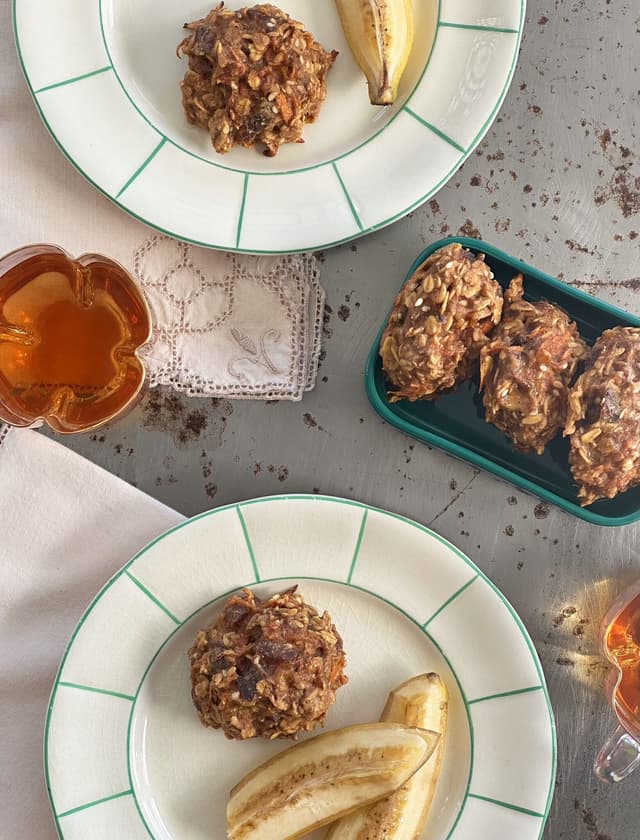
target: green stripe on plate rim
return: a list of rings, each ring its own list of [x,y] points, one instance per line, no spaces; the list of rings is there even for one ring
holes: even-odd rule
[[[167,139],[163,137],[154,149],[142,163],[134,172],[125,183],[116,195],[116,199],[120,197],[138,177],[151,162],[163,147]]]
[[[470,793],[468,797],[489,803],[490,803],[503,808],[538,818],[545,819],[545,815],[541,813],[493,798],[477,794]]]
[[[424,119],[406,105],[404,107],[405,112],[407,113],[424,126],[458,151],[464,154],[465,153],[465,149],[443,132],[432,124]]]
[[[473,151],[485,135],[493,121],[505,98],[515,70],[524,22],[526,0],[520,0],[520,14],[518,34],[515,40],[512,61],[505,83],[493,109],[469,146],[442,179],[426,193],[411,203],[404,209],[355,233],[328,243],[311,243],[297,248],[282,250],[262,250],[258,252],[248,248],[233,247],[228,243],[217,243],[195,239],[182,232],[169,230],[135,212],[111,195],[88,175],[63,146],[46,117],[31,84],[23,58],[17,25],[16,7],[19,0],[12,0],[12,15],[14,34],[20,65],[41,119],[62,153],[77,171],[96,189],[132,217],[160,232],[195,245],[220,249],[238,253],[285,254],[299,253],[311,250],[335,247],[381,229],[404,217],[432,197],[446,183]],[[438,0],[438,21],[431,53],[418,83],[405,102],[405,106],[409,104],[427,69],[440,31],[441,0]],[[281,174],[282,178],[288,173],[250,173],[263,176]],[[334,160],[353,153],[365,144],[362,144]],[[308,169],[325,166],[330,162],[325,162],[308,168]],[[401,107],[392,119],[405,109]],[[375,140],[375,134],[364,143]],[[114,76],[119,77],[114,67]],[[102,17],[100,13],[100,23],[102,29]],[[390,125],[390,120],[382,130]],[[223,169],[220,164],[213,164]]]
[[[478,24],[473,24],[461,22],[452,22],[439,20],[439,26],[447,28],[452,28],[475,31],[482,31],[498,33],[513,34],[518,34],[520,30],[518,29]]]
[[[249,173],[245,173],[244,178],[243,189],[236,234],[236,248],[238,248],[240,243],[242,226],[244,218],[244,214],[248,187]]]
[[[52,714],[63,669],[77,635],[99,600],[122,575],[127,573],[131,566],[161,540],[187,526],[192,522],[235,508],[241,515],[241,509],[252,505],[294,500],[324,502],[355,507],[367,513],[373,512],[395,519],[421,531],[433,538],[452,552],[476,573],[476,577],[482,579],[497,596],[509,612],[528,648],[540,680],[540,689],[545,699],[551,735],[552,763],[548,793],[538,839],[540,840],[550,811],[557,768],[557,743],[555,721],[541,663],[528,632],[518,614],[500,590],[461,550],[444,538],[427,527],[404,516],[355,501],[322,495],[306,494],[272,496],[224,506],[205,512],[177,525],[153,540],[125,564],[104,586],[91,602],[74,630],[65,650],[57,673],[48,708],[45,728],[44,749],[44,768],[48,794],[59,836],[64,839],[56,809],[51,787],[48,746]],[[379,594],[345,581],[326,579],[331,582],[366,592],[396,608],[417,626],[431,641],[447,663],[458,682],[460,692],[464,702],[470,727],[471,749],[470,770],[465,797],[455,822],[446,840],[452,837],[468,798],[473,776],[474,754],[473,724],[468,701],[460,684],[454,669],[444,651],[435,639],[412,617]],[[285,578],[272,578],[265,582],[290,579],[324,579],[291,575]],[[240,587],[235,587],[214,600],[226,597]],[[135,695],[136,699],[144,681],[144,675]],[[154,659],[169,640],[165,640],[155,655]],[[129,735],[127,749],[127,761],[129,766]],[[130,718],[130,724],[135,706],[135,697]],[[180,624],[172,631],[171,636],[180,628]],[[354,550],[354,557],[357,563],[358,552]],[[202,605],[193,615],[206,607]],[[248,550],[251,543],[247,541]]]
[[[450,596],[447,599],[422,625],[423,629],[426,629],[429,624],[438,616],[455,600],[461,595],[479,578],[479,574],[475,574],[461,586]]]
[[[54,83],[45,86],[34,91],[34,94],[38,94],[74,83],[103,73],[108,71],[113,70],[113,66],[110,64],[98,69]]]
[[[181,624],[180,620],[143,584],[129,571],[127,570],[125,574],[145,595],[177,625]]]
[[[336,162],[334,160],[331,164],[348,204],[354,219],[360,231],[363,231],[363,225],[359,216],[352,198],[338,169]]]
[[[62,819],[63,818],[81,811],[83,811],[116,799],[117,799],[127,796],[133,796],[133,789],[127,790],[114,794],[77,806],[62,813],[58,814],[58,818]]]
[[[502,698],[507,698],[543,690],[544,686],[540,684],[539,685],[531,686],[519,689],[501,692],[472,699],[468,701],[469,705],[487,702]]]
[[[239,518],[246,545],[251,561],[255,576],[255,582],[261,582],[259,570],[253,548],[244,516],[241,509],[241,505],[234,505]]]
[[[365,509],[362,518],[359,531],[357,538],[353,556],[350,566],[347,578],[347,583],[351,584],[353,576],[361,548],[368,517],[368,509]]]
[[[71,688],[83,691],[95,693],[131,701],[135,700],[134,696],[115,691],[67,681],[61,681],[57,684],[64,687]]]

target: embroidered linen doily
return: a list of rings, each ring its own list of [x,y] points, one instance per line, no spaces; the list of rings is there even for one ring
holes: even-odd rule
[[[147,366],[150,386],[168,385],[181,392],[197,396],[221,396],[240,399],[281,399],[298,400],[314,385],[319,361],[325,293],[320,285],[317,261],[312,255],[266,256],[238,255],[202,249],[161,235],[153,235],[138,248],[134,256],[133,271],[148,297],[154,320],[153,341],[140,353]]]

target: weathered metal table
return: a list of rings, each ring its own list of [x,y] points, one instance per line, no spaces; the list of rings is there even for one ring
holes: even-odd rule
[[[507,101],[486,140],[434,200],[386,230],[320,255],[328,300],[323,360],[317,387],[299,404],[181,399],[169,393],[151,393],[139,409],[107,431],[64,441],[72,448],[186,514],[254,496],[311,490],[359,499],[425,522],[465,550],[510,598],[532,634],[546,672],[558,724],[559,762],[555,800],[544,837],[550,840],[635,840],[638,836],[638,778],[606,788],[591,775],[592,757],[613,723],[600,688],[605,669],[595,642],[599,620],[612,594],[640,572],[639,526],[610,530],[587,525],[437,451],[414,443],[379,420],[370,409],[362,389],[365,357],[391,299],[408,266],[424,244],[449,233],[480,236],[567,281],[640,315],[640,164],[638,160],[638,92],[640,88],[640,8],[636,2],[571,0],[563,3],[531,2],[519,64]]]

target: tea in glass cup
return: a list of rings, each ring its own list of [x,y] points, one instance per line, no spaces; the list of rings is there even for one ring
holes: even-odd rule
[[[606,691],[619,724],[607,740],[596,758],[594,769],[597,776],[607,782],[621,781],[640,765],[640,580],[622,593],[605,616],[602,627],[602,641],[604,652],[613,667],[606,680]]]
[[[65,434],[92,430],[114,419],[132,406],[141,393],[146,372],[137,352],[151,337],[151,316],[144,295],[126,269],[110,258],[97,254],[85,254],[75,259],[56,245],[28,245],[0,258],[0,420],[19,426],[34,426],[45,422],[55,431]]]

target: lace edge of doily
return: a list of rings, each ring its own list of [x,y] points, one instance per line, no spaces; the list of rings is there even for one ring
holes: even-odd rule
[[[326,301],[326,292],[322,286],[316,281],[311,283],[316,294],[314,311],[313,326],[313,337],[308,360],[308,369],[304,391],[310,391],[315,387],[319,366],[322,349],[322,334]]]
[[[302,308],[306,310],[306,327],[303,331],[305,348],[293,366],[296,372],[288,384],[283,384],[267,381],[257,385],[248,384],[235,386],[222,385],[210,379],[177,370],[173,367],[153,370],[153,363],[147,357],[149,387],[169,387],[183,395],[195,397],[211,397],[244,400],[258,399],[268,401],[275,400],[300,401],[306,392],[315,386],[322,347],[322,333],[326,293],[320,282],[319,263],[313,254],[295,255],[300,264],[299,281],[307,294],[303,296]]]

